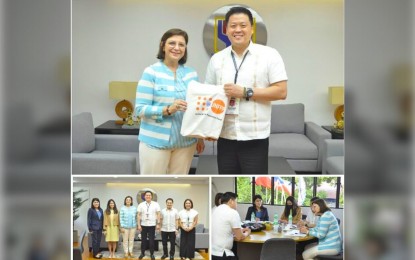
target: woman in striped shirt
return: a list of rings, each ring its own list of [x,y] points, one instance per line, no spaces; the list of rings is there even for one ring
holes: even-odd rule
[[[133,198],[130,196],[126,196],[124,200],[124,205],[120,211],[120,230],[122,234],[123,240],[123,245],[125,256],[125,258],[130,257],[134,257],[133,253],[133,249],[135,233],[137,228],[137,208],[133,204]]]
[[[140,142],[139,151],[140,170],[141,174],[188,174],[195,150],[200,154],[204,148],[204,143],[202,139],[198,140],[196,138],[184,137],[180,134],[182,119],[187,107],[185,99],[188,85],[192,80],[198,81],[198,77],[195,70],[184,65],[187,59],[187,50],[188,36],[186,32],[180,29],[169,29],[162,37],[159,46],[159,51],[157,57],[159,61],[145,69],[137,87],[135,111],[137,115],[141,118],[141,123],[139,137]]]
[[[336,218],[329,207],[328,207],[323,199],[318,199],[312,202],[313,211],[316,213],[315,214],[320,216],[320,220],[318,222],[316,227],[308,229],[308,228],[304,226],[299,230],[303,233],[306,233],[319,239],[318,245],[312,245],[303,252],[303,256],[304,260],[313,259],[319,254],[330,255],[335,255],[339,254],[342,250],[342,240],[339,226],[338,222]]]

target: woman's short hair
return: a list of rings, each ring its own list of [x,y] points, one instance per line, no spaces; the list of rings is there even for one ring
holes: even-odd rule
[[[93,198],[91,202],[91,208],[94,209],[95,208],[93,204],[95,201],[98,201],[100,204],[100,200],[97,198]],[[101,206],[99,203],[99,207],[97,208],[101,209],[100,205]]]
[[[258,194],[257,194],[253,196],[253,201],[252,202],[255,207],[255,202],[258,198],[259,199],[262,201],[262,196]]]
[[[124,205],[128,205],[126,203],[127,198],[130,198],[131,199],[131,203],[130,206],[134,205],[133,204],[133,198],[130,196],[126,196],[124,200]]]
[[[258,194],[257,194],[253,196],[253,200],[252,203],[254,208],[256,208],[255,202],[258,198],[259,199],[262,201],[262,196]],[[261,205],[261,208],[263,208],[263,205]]]
[[[186,209],[185,205],[188,200],[191,204],[191,208],[193,208],[193,201],[190,199],[185,199],[184,204],[184,209]]]
[[[181,64],[185,64],[187,60],[187,50],[188,38],[188,34],[184,31],[180,29],[174,28],[173,28],[164,33],[160,41],[159,48],[157,56],[158,59],[163,60],[165,59],[165,51],[163,51],[163,47],[165,47],[167,40],[168,39],[173,36],[179,35],[184,37],[186,44],[184,56],[180,59],[178,63]]]
[[[312,204],[316,204],[320,207],[320,211],[319,212],[323,214],[324,213],[327,211],[331,211],[331,210],[327,205],[325,201],[326,200],[320,199],[316,199],[316,200],[312,202]]]
[[[253,202],[256,202],[254,201],[258,199],[262,200],[262,196],[257,194],[258,195],[254,195],[253,198]]]

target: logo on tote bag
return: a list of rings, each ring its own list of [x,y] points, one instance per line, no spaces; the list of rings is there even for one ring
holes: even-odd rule
[[[215,99],[214,101],[212,97],[204,97],[198,96],[197,98],[197,102],[196,111],[199,112],[207,112],[209,108],[214,114],[219,115],[225,111],[225,102],[220,99]]]
[[[212,100],[212,98],[207,97],[203,97],[199,96],[197,98],[197,102],[196,111],[207,111],[207,109],[211,106]]]
[[[225,110],[225,105],[224,101],[220,100],[221,99],[218,99],[214,100],[211,107],[211,111],[216,114],[218,115],[224,112]]]

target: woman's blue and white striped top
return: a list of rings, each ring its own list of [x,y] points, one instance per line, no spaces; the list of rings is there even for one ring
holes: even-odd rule
[[[319,239],[318,248],[319,250],[332,249],[336,249],[339,253],[342,249],[342,240],[339,226],[336,218],[331,211],[326,211],[320,218],[320,219],[317,223],[317,227],[309,229],[309,234],[318,238]]]
[[[170,149],[187,147],[193,144],[197,141],[195,138],[183,137],[180,133],[184,112],[178,111],[170,116],[163,116],[163,108],[173,103],[175,99],[186,99],[186,94],[189,83],[193,80],[199,81],[195,70],[186,66],[180,65],[176,72],[176,79],[173,73],[161,60],[145,69],[137,87],[135,111],[137,116],[141,118],[140,132],[138,137],[140,141],[145,143],[153,148],[160,149]]]
[[[137,213],[137,208],[134,206],[126,207],[128,206],[122,206],[122,207],[120,210],[120,227],[123,228],[136,228],[137,226],[137,221],[136,217]]]

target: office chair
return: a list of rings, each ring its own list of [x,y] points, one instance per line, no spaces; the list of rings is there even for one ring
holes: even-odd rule
[[[267,240],[266,240],[262,247],[260,256],[260,260],[275,260],[296,259],[296,249],[295,242],[293,239],[287,238],[272,238]]]

